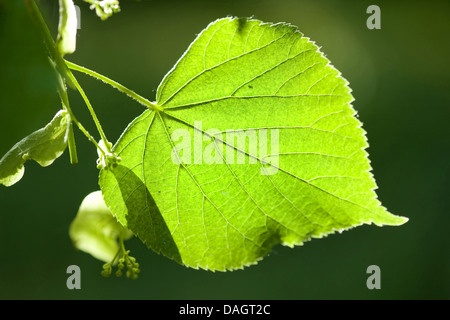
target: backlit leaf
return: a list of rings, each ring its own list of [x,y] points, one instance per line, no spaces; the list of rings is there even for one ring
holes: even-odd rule
[[[375,193],[376,184],[370,172],[371,167],[365,150],[368,146],[364,132],[351,105],[353,99],[347,82],[322,54],[314,43],[300,33],[296,27],[284,23],[272,24],[254,20],[227,18],[212,22],[196,39],[158,87],[155,109],[146,110],[129,125],[113,149],[123,159],[116,169],[101,171],[100,184],[106,204],[121,223],[130,229],[153,250],[189,267],[216,270],[230,270],[257,263],[276,243],[288,246],[300,245],[313,238],[319,238],[363,224],[401,225],[408,219],[390,214],[379,202]]]

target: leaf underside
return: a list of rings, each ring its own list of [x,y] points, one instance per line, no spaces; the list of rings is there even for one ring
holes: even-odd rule
[[[376,184],[370,172],[371,168],[365,149],[369,146],[351,103],[353,99],[347,82],[322,54],[316,45],[298,31],[296,27],[284,23],[272,24],[255,20],[224,18],[211,23],[197,38],[158,87],[156,103],[162,110],[146,110],[128,126],[113,149],[123,159],[117,169],[100,171],[100,184],[106,204],[121,223],[132,231],[153,250],[189,267],[213,270],[231,270],[254,264],[268,253],[273,245],[280,243],[287,246],[300,245],[306,241],[363,224],[398,225],[407,222],[406,218],[392,215],[380,204],[374,191]],[[180,131],[189,133],[193,149],[198,135],[204,140],[199,153],[212,149],[215,163],[195,162],[195,151],[190,157],[178,148],[173,135]],[[238,142],[243,135],[260,137],[269,135],[267,154]],[[278,135],[277,148],[271,144],[276,130]]]

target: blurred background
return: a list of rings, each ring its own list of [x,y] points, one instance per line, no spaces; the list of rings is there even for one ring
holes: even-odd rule
[[[138,281],[121,278],[104,279],[100,274],[102,262],[74,249],[68,235],[68,228],[83,198],[89,193],[98,189],[97,151],[79,130],[75,129],[79,160],[79,165],[70,166],[68,151],[50,167],[42,168],[34,162],[27,162],[24,178],[11,188],[0,187],[0,299],[450,299],[449,197],[450,117],[450,43],[448,39],[450,28],[450,1],[317,1],[271,0],[121,1],[121,12],[104,21],[100,20],[84,1],[75,0],[81,11],[81,29],[77,32],[77,52],[65,58],[110,77],[153,101],[159,83],[199,33],[213,20],[226,16],[252,17],[269,22],[290,22],[317,43],[336,67],[350,83],[355,99],[354,106],[368,134],[369,152],[380,200],[394,214],[409,217],[410,221],[401,227],[363,226],[291,249],[278,246],[257,265],[239,271],[224,273],[188,269],[149,250],[137,239],[128,240],[128,247],[141,265],[141,275]],[[53,77],[39,31],[24,0],[0,0],[0,157],[24,136],[48,123],[60,107]],[[143,111],[143,107],[107,85],[82,74],[75,74],[91,101],[109,139],[115,142],[129,122]],[[70,90],[71,107],[79,119],[97,139],[97,132],[83,102],[77,92]],[[54,36],[58,26],[58,1],[40,0],[38,4]],[[367,7],[375,3],[381,7],[381,30],[370,30],[366,27]],[[68,290],[66,268],[73,263],[81,268],[81,290]],[[370,290],[366,287],[367,269],[372,264],[381,268],[381,290]]]

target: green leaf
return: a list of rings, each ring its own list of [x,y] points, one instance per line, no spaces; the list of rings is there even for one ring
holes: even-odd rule
[[[371,168],[365,150],[368,146],[364,132],[351,105],[353,99],[347,82],[322,54],[316,45],[298,31],[296,27],[284,23],[272,24],[254,20],[224,18],[211,23],[197,38],[158,87],[155,109],[145,111],[130,124],[113,149],[123,159],[116,169],[100,171],[100,184],[106,203],[120,222],[129,228],[152,249],[190,267],[214,270],[231,270],[254,264],[268,253],[273,246],[280,243],[287,246],[301,245],[306,241],[363,224],[401,225],[408,219],[390,214],[379,202],[374,191],[376,184],[370,172]]]
[[[51,165],[66,149],[69,132],[71,124],[71,120],[67,111],[61,110],[54,116],[51,122],[44,127],[34,132],[23,139],[15,145],[0,160],[0,184],[7,186],[11,186],[20,180],[24,173],[24,163],[30,159],[34,160],[44,167]]]
[[[76,11],[75,6],[72,0],[59,0],[60,18],[58,28],[58,34],[56,42],[57,47],[59,52],[62,56],[73,53],[76,49],[76,43],[77,25],[78,27],[77,19],[77,15]]]
[[[118,239],[128,240],[133,235],[131,231],[121,226],[113,216],[105,204],[102,197],[101,191],[97,191],[91,193],[83,200],[76,217],[70,225],[69,234],[72,241],[75,247],[80,250],[88,253],[96,258],[105,262],[111,262],[119,251]]]

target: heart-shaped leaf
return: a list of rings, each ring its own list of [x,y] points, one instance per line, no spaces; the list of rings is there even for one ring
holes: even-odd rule
[[[280,243],[288,246],[301,245],[306,241],[363,224],[400,225],[408,219],[390,214],[379,202],[374,191],[376,186],[365,150],[368,146],[364,132],[351,105],[353,99],[347,82],[322,54],[316,45],[298,31],[296,27],[284,23],[272,24],[255,20],[224,18],[211,23],[197,38],[161,83],[157,91],[156,108],[145,111],[130,124],[114,147],[114,151],[123,159],[115,169],[101,171],[100,184],[106,204],[121,223],[130,229],[151,248],[189,267],[216,270],[236,269],[255,263],[268,253],[273,245]]]

